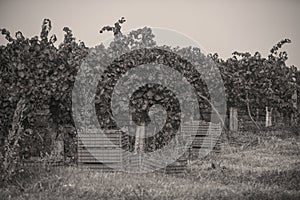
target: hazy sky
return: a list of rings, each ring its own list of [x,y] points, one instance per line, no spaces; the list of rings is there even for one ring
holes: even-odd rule
[[[273,45],[283,38],[289,38],[293,42],[284,48],[289,54],[288,64],[300,67],[300,0],[218,0],[189,0],[147,0],[100,0],[96,1],[92,0],[81,1],[77,0],[54,0],[50,1],[34,0],[0,0],[0,27],[9,29],[13,34],[20,29],[26,37],[31,37],[40,33],[41,25],[43,19],[48,18],[52,20],[52,32],[58,36],[60,42],[63,36],[63,27],[67,26],[72,29],[76,38],[85,42],[87,46],[95,46],[111,35],[109,33],[99,34],[100,28],[105,25],[111,25],[123,15],[127,21],[123,27],[124,31],[139,27],[149,26],[152,27],[161,27],[176,30],[194,39],[208,52],[217,52],[221,57],[226,58],[230,56],[233,51],[248,51],[252,53],[259,50],[265,57]],[[1,36],[0,43],[4,45],[5,41]]]

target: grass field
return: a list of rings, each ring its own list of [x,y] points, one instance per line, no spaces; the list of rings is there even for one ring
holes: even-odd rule
[[[254,136],[252,132],[243,134],[235,135],[229,145],[225,143],[221,154],[212,154],[204,159],[196,161],[190,164],[187,172],[183,175],[167,175],[160,173],[137,174],[117,173],[105,173],[94,171],[81,170],[74,167],[56,169],[49,172],[39,172],[39,176],[34,175],[30,178],[20,180],[18,186],[11,185],[1,189],[0,199],[40,199],[44,200],[53,199],[144,199],[260,199],[300,199],[300,140],[299,136],[287,136],[283,134],[273,133],[265,135],[263,133]],[[211,163],[215,164],[216,168],[211,168]]]

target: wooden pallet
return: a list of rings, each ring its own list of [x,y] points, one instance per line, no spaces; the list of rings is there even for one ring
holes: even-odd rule
[[[124,166],[126,161],[124,153],[128,148],[128,136],[124,132],[116,130],[114,131],[108,131],[104,134],[100,134],[96,131],[98,130],[90,129],[83,133],[78,135],[78,166],[81,168],[97,169],[105,171],[117,170],[121,170]]]
[[[221,144],[219,139],[219,135],[221,131],[221,126],[218,124],[214,124],[209,122],[199,121],[195,121],[188,123],[184,124],[181,128],[181,132],[183,136],[190,137],[187,139],[190,139],[189,143],[191,144],[188,150],[189,158],[193,158],[191,159],[197,158],[197,156],[201,150],[206,150],[208,151],[212,149],[215,152],[220,152],[221,148]]]
[[[104,170],[125,170],[127,169],[139,171],[151,171],[159,168],[166,173],[182,173],[186,171],[188,158],[197,158],[197,154],[199,155],[200,149],[208,149],[206,150],[214,149],[214,151],[219,152],[221,148],[218,136],[221,130],[220,125],[201,121],[194,121],[194,122],[186,124],[181,127],[181,133],[182,135],[192,139],[190,148],[188,150],[188,154],[179,159],[175,162],[166,166],[162,161],[150,158],[142,159],[137,155],[133,155],[128,152],[129,139],[127,134],[121,131],[111,131],[105,134],[97,134],[97,130],[88,130],[83,134],[79,134],[78,141],[78,165],[82,168],[86,168]]]
[[[135,159],[131,159],[130,166],[131,169],[129,171],[144,172],[158,171],[161,172],[168,174],[181,174],[185,172],[187,168],[187,158],[183,159],[179,159],[173,163],[169,164],[167,164],[162,160],[152,159],[148,157],[149,158]]]

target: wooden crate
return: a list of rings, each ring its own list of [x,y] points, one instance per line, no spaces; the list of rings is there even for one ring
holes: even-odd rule
[[[170,164],[165,167],[164,172],[167,174],[182,174],[186,172],[188,163],[187,157],[188,156],[184,155],[182,156],[175,161],[175,162]]]
[[[162,159],[155,159],[148,156],[146,156],[143,158],[139,158],[138,155],[135,157],[130,159],[130,163],[131,171],[142,172],[157,171],[168,174],[180,174],[185,172],[187,168],[187,157],[182,157],[178,159],[174,162],[170,164],[166,164],[164,160]]]
[[[185,136],[191,137],[189,143],[191,143],[191,144],[188,150],[189,158],[197,158],[197,155],[199,155],[200,149],[208,150],[212,149],[216,152],[220,152],[221,148],[221,145],[218,134],[220,133],[221,129],[221,128],[220,124],[214,124],[210,122],[198,121],[192,121],[194,122],[187,123],[181,126],[181,133]]]
[[[106,171],[117,170],[122,170],[126,163],[126,157],[125,152],[128,148],[128,136],[124,132],[116,130],[110,131],[105,132],[105,135],[97,133],[97,130],[90,129],[83,133],[78,135],[78,166],[81,168],[97,169]]]
[[[101,134],[97,134],[97,130],[88,130],[83,134],[79,134],[78,141],[78,165],[83,168],[97,169],[107,171],[111,170],[110,166],[115,170],[134,170],[142,172],[157,169],[158,165],[163,167],[159,170],[169,174],[176,173],[182,173],[186,171],[188,158],[196,158],[199,153],[200,149],[214,149],[214,151],[220,151],[220,144],[218,134],[221,129],[220,124],[212,124],[207,122],[197,121],[191,122],[193,123],[186,124],[181,127],[181,133],[185,136],[193,136],[190,147],[186,155],[179,159],[175,162],[166,166],[162,161],[149,158],[145,159],[140,158],[138,155],[133,155],[128,152],[129,139],[127,134],[121,131],[111,131],[105,135]]]

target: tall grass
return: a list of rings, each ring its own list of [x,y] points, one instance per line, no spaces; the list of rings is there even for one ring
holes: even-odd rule
[[[195,161],[190,165],[187,173],[179,176],[171,175],[166,175],[162,173],[132,174],[118,172],[110,173],[95,171],[82,170],[75,167],[53,169],[51,172],[40,171],[38,176],[23,180],[23,191],[18,187],[11,185],[0,190],[1,196],[5,199],[81,199],[183,199],[300,199],[300,139],[297,137],[282,138],[278,132],[254,134],[249,132],[238,135],[231,142],[236,145],[224,146],[221,154],[212,154],[203,159]],[[217,163],[218,167],[212,168],[212,163]],[[239,139],[243,142],[238,143]]]

